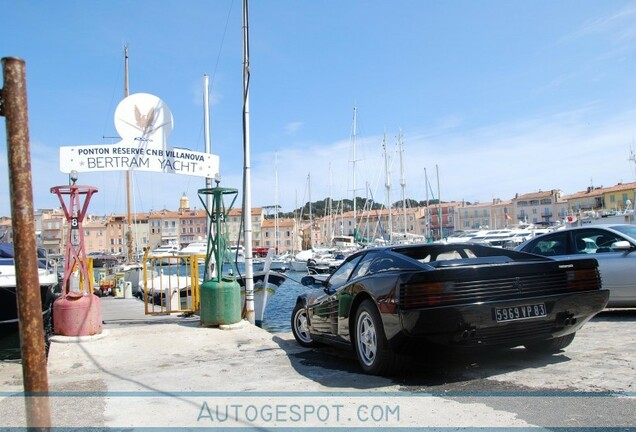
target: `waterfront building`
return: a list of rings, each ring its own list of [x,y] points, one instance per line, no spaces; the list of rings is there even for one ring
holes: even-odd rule
[[[456,228],[455,222],[456,216],[460,203],[453,201],[451,202],[431,205],[427,208],[423,206],[423,215],[419,218],[418,233],[424,237],[429,236],[435,240],[445,238],[451,235],[455,232]]]
[[[44,209],[35,211],[36,236],[38,237],[39,246],[43,247],[50,256],[57,257],[61,257],[65,252],[65,247],[67,235],[68,225],[66,217],[61,209]]]
[[[620,183],[614,186],[603,189],[604,210],[613,210],[619,212],[623,211],[629,208],[633,210],[636,198],[635,194],[636,190],[636,182],[629,183]]]
[[[591,211],[605,207],[604,206],[604,199],[602,187],[597,187],[589,186],[586,191],[577,192],[573,194],[562,197],[568,202],[568,214],[578,214],[585,211]]]
[[[458,224],[458,230],[467,231],[465,230],[488,229],[495,224],[493,224],[493,207],[494,203],[487,202],[483,203],[476,203],[467,205],[463,202],[457,213],[460,220]]]
[[[193,208],[191,210],[188,197],[184,194],[181,198],[178,212],[180,216],[179,217],[180,232],[179,241],[179,246],[182,248],[193,242],[203,242],[207,241],[207,227],[208,219],[206,211],[202,208],[201,209]]]
[[[161,245],[172,243],[178,244],[179,240],[180,214],[178,211],[173,211],[166,209],[158,211],[151,211],[148,216],[148,220],[150,225],[150,229],[149,248],[154,249]]]
[[[242,208],[233,208],[230,211],[226,221],[229,234],[229,240],[232,245],[240,244],[244,244],[244,237],[241,232],[244,230],[243,219],[243,212]],[[264,209],[259,207],[253,207],[251,212],[252,232],[252,248],[262,247],[261,238],[261,226],[264,220]],[[239,240],[239,234],[241,234],[240,241]]]
[[[111,246],[108,241],[107,230],[108,232],[108,218],[104,217],[88,217],[83,221],[82,228],[84,232],[84,243],[87,253],[112,253]],[[120,253],[119,249],[116,253]]]
[[[262,246],[266,248],[275,248],[277,254],[282,254],[289,252],[299,251],[301,247],[301,242],[297,232],[296,220],[288,218],[279,218],[277,222],[278,234],[278,242],[276,242],[275,231],[276,233],[276,221],[273,219],[264,219],[261,225],[261,230]]]
[[[553,189],[549,191],[540,191],[521,195],[517,194],[512,200],[515,211],[514,213],[519,223],[530,223],[534,225],[539,225],[550,226],[564,220],[567,214],[568,205],[563,196],[563,192],[557,189]]]
[[[493,229],[498,229],[510,226],[516,224],[517,222],[513,209],[513,204],[511,200],[503,201],[498,198],[494,198],[491,202],[468,204],[463,203],[457,209],[456,215],[457,217],[456,230]]]
[[[623,211],[629,208],[633,209],[634,203],[636,199],[636,181],[629,183],[618,183],[617,185],[605,188],[601,186],[599,187],[590,186],[584,191],[578,192],[564,197],[568,204],[568,212],[572,215],[581,215],[587,212],[596,213],[601,213],[605,211]]]

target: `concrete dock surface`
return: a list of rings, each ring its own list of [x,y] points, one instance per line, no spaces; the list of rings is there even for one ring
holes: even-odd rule
[[[336,428],[411,428],[575,427],[634,426],[629,419],[609,419],[606,415],[590,416],[588,405],[600,408],[599,394],[605,395],[611,403],[620,400],[622,405],[611,409],[634,409],[634,320],[618,323],[628,334],[623,346],[616,342],[621,359],[599,351],[603,345],[598,337],[590,337],[602,330],[592,322],[578,334],[566,357],[529,358],[523,349],[508,351],[505,366],[499,358],[464,362],[459,367],[462,380],[439,373],[392,378],[362,375],[352,354],[326,347],[314,350],[299,347],[290,332],[273,334],[244,322],[222,329],[215,327],[202,327],[197,316],[145,316],[142,302],[136,299],[104,298],[102,304],[104,322],[102,335],[84,338],[60,338],[51,345],[48,363],[51,415],[51,426],[62,429],[207,428],[257,430],[297,429],[305,427]],[[0,429],[26,427],[25,404],[19,363],[0,362]],[[546,411],[558,410],[557,404],[578,405],[583,413],[573,421],[556,415],[552,421]],[[431,391],[435,379],[452,383],[441,391]],[[528,411],[528,404],[537,404],[535,415]],[[578,361],[592,362],[593,372],[584,364]],[[495,399],[510,400],[510,404],[496,403]]]

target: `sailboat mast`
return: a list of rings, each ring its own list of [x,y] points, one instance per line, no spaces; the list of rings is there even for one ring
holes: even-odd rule
[[[426,218],[425,216],[426,224],[426,236],[427,242],[430,241],[431,221],[429,202],[429,187],[426,168],[424,168],[425,185],[426,199]]]
[[[210,123],[209,100],[209,78],[207,74],[204,74],[204,93],[203,97],[204,113],[204,132],[205,154],[211,154],[210,131]],[[206,194],[206,205],[208,209],[212,209],[212,194]],[[209,189],[212,188],[212,179],[208,177],[205,180],[205,187]],[[209,234],[210,232],[210,221],[206,220],[208,225],[205,232]]]
[[[245,231],[244,235],[245,243],[245,294],[246,316],[249,323],[255,324],[254,299],[253,268],[252,243],[252,225],[251,212],[252,208],[251,197],[251,173],[250,152],[249,129],[249,87],[250,81],[249,58],[248,0],[243,0],[243,108],[243,135],[244,161],[243,214]]]
[[[390,174],[390,170],[387,150],[386,143],[386,132],[383,139],[383,144],[385,163],[385,171],[386,179],[385,183],[387,203],[388,215],[388,225],[389,237],[389,241],[391,244],[393,240],[392,231],[392,210],[390,193],[391,185]]]
[[[275,155],[275,204],[274,227],[274,242],[275,252],[278,256],[279,252],[279,233],[278,212],[279,212],[278,207],[279,200],[278,171],[278,163],[277,152]]]
[[[356,192],[357,194],[356,185],[356,133],[357,109],[354,105],[353,114],[353,121],[352,144],[353,149],[352,168],[353,206],[353,226],[354,242],[357,237],[357,205]]]
[[[329,162],[329,181],[328,216],[328,225],[327,237],[330,244],[333,242],[334,233],[333,212],[332,188],[333,184],[332,177],[332,169],[331,162]]]
[[[311,189],[311,175],[309,172],[308,177],[308,190],[309,208],[309,212],[310,234],[310,248],[313,249],[313,223],[312,210]]]
[[[445,238],[443,226],[442,212],[441,205],[440,185],[439,180],[439,173],[438,166],[436,163],[436,173],[437,181],[438,197],[437,195],[438,203],[438,217],[440,228],[440,239],[444,239]]]
[[[130,169],[125,172],[126,190],[127,223],[126,241],[127,243],[127,259],[129,263],[132,262],[133,249],[132,251],[133,244],[131,222],[132,217],[131,214],[131,197],[130,174]],[[124,98],[129,97],[129,80],[128,57],[128,47],[125,45],[124,52]]]
[[[398,139],[399,144],[400,158],[400,176],[401,174],[400,180],[402,199],[403,221],[403,232],[406,239],[407,233],[407,220],[406,209],[405,192],[406,182],[404,174],[403,157],[404,150],[403,145],[402,132],[400,131]]]

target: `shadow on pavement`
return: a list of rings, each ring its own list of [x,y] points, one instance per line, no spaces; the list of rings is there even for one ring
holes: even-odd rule
[[[592,318],[591,322],[598,321],[609,322],[614,321],[619,322],[632,321],[636,321],[636,308],[627,308],[623,309],[606,309],[601,312]]]
[[[327,387],[363,389],[379,388],[393,385],[391,379],[363,374],[353,353],[349,351],[328,346],[322,346],[314,349],[301,347],[293,338],[289,339],[274,335],[273,340],[286,353],[292,366],[299,374]]]
[[[517,370],[540,368],[550,364],[566,362],[571,359],[563,352],[552,355],[531,353],[523,348],[481,350],[475,351],[439,349],[435,352],[415,355],[409,360],[409,369],[390,377],[379,377],[367,375],[362,372],[353,351],[327,346],[323,346],[311,349],[301,347],[292,339],[274,336],[273,340],[286,352],[294,369],[300,374],[328,387],[350,387],[358,389],[367,389],[397,385],[406,386],[403,390],[410,391],[448,391],[448,388],[471,388],[470,392],[477,390],[471,383],[478,383],[483,387],[483,381],[490,377]],[[493,390],[489,388],[482,391]]]

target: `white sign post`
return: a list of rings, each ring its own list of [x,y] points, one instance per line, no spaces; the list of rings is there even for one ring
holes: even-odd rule
[[[123,171],[130,170],[160,172],[214,178],[219,174],[219,156],[168,146],[167,139],[173,128],[173,116],[167,105],[157,97],[150,94],[138,93],[129,96],[120,102],[115,112],[115,126],[122,139],[119,143],[106,145],[64,146],[60,148],[60,170],[66,174],[74,170],[78,172]]]

